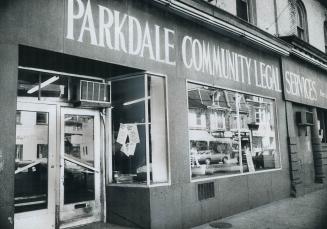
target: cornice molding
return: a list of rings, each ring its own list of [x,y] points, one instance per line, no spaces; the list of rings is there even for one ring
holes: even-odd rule
[[[272,38],[267,37],[267,39],[258,36],[235,25],[229,23],[207,13],[193,7],[180,1],[174,0],[148,0],[148,2],[153,2],[161,5],[165,7],[175,13],[179,15],[184,17],[193,19],[200,22],[204,23],[212,28],[221,30],[237,37],[239,37],[256,45],[274,52],[281,55],[286,56],[290,55],[291,47],[283,41],[275,37],[273,38],[276,44],[272,43]]]

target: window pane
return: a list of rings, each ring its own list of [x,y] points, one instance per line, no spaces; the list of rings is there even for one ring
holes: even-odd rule
[[[94,121],[93,116],[80,115],[76,115],[66,114],[65,117],[65,130],[64,134],[65,140],[64,138],[65,144],[65,156],[90,166],[94,166]]]
[[[42,74],[41,83],[41,97],[47,97],[47,99],[52,98],[56,98],[68,100],[68,78],[66,77],[54,75],[46,74]]]
[[[248,125],[248,128],[250,132],[250,142],[251,140],[250,148],[255,168],[256,171],[260,170],[276,168],[280,168],[280,156],[276,146],[277,145],[276,140],[277,130],[276,132],[275,109],[275,103],[273,100],[259,97],[255,96],[249,96],[249,95],[245,97],[251,114],[252,110],[259,112],[259,119],[256,119],[255,122],[251,121]]]
[[[65,159],[64,168],[64,203],[67,204],[90,200],[94,200],[94,171],[90,169],[94,167],[94,120],[93,116],[65,114],[64,139]]]
[[[30,71],[19,70],[18,74],[17,95],[17,96],[30,97],[39,97],[38,89],[40,81],[40,77],[39,73]]]
[[[36,121],[37,119],[37,112],[17,111],[20,115],[20,123],[16,125],[16,145],[15,174],[15,213],[47,208],[48,171],[48,124],[41,125],[37,125]],[[46,118],[48,118],[48,113],[43,113]]]
[[[64,76],[59,76],[51,74],[43,73],[34,71],[22,70],[20,69],[18,73],[18,86],[17,90],[18,96],[23,97],[36,97],[40,99],[46,97],[48,101],[50,99],[62,100],[67,101],[68,97],[68,84],[69,78]]]
[[[147,124],[145,118],[145,81],[144,76],[134,78],[113,82],[112,83],[112,102],[113,106],[112,113],[113,143],[113,163],[114,181],[118,183],[146,183],[147,179],[146,170],[146,126]]]
[[[221,89],[188,83],[189,119],[190,158],[192,177],[197,177],[220,176],[276,168],[280,168],[280,156],[276,146],[276,137],[277,133],[275,127],[275,103],[273,100]],[[201,126],[197,125],[196,118],[199,113],[206,118],[207,125]]]
[[[65,167],[64,174],[64,204],[74,203],[91,200],[95,199],[94,171],[81,166],[66,160],[65,159],[64,166]]]
[[[144,75],[136,77],[112,82],[112,98],[113,108],[112,112],[113,142],[113,172],[114,182],[121,183],[140,183],[145,184],[162,183],[168,181],[168,163],[166,105],[166,87],[164,78],[155,76],[147,76],[147,79]],[[145,107],[146,105],[148,110],[147,121],[146,119]],[[147,81],[147,88],[144,87]],[[149,154],[147,159],[147,149]],[[147,165],[147,160],[151,163]]]

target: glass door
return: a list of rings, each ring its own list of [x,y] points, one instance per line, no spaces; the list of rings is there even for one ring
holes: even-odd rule
[[[65,228],[97,221],[100,221],[101,217],[100,188],[101,190],[100,153],[100,120],[98,111],[80,109],[66,108],[61,108],[61,156],[60,163],[61,167],[60,176],[60,228]]]
[[[15,229],[32,229],[39,228],[50,229],[55,228],[55,174],[56,162],[55,158],[56,146],[56,106],[50,105],[18,102],[16,116],[16,138],[15,173],[15,189],[14,196],[15,218]]]

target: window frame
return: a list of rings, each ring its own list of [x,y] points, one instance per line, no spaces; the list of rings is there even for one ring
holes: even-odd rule
[[[256,25],[256,0],[236,0],[236,16],[241,19],[248,22],[249,23]],[[246,19],[242,17],[241,16],[239,12],[241,10],[243,14],[243,9],[239,8],[240,6],[241,8],[241,4],[245,4],[246,6],[246,14],[247,18]]]
[[[276,126],[275,125],[276,135],[276,150],[278,150],[279,154],[279,159],[280,167],[271,169],[263,170],[252,172],[248,172],[244,173],[227,175],[221,176],[215,176],[200,178],[192,179],[191,163],[189,159],[189,167],[190,183],[196,183],[206,181],[211,181],[220,179],[224,179],[232,177],[243,176],[247,176],[259,174],[264,173],[275,172],[279,171],[283,169],[281,148],[280,147],[279,122],[278,115],[278,111],[277,98],[275,97],[268,96],[249,92],[241,90],[224,87],[199,81],[187,79],[186,82],[186,96],[188,96],[188,84],[196,84],[209,87],[222,89],[245,94],[250,95],[272,100],[274,102],[275,106],[274,110],[275,114],[274,118]],[[188,144],[188,157],[190,157],[189,153],[191,149],[190,144]],[[187,132],[188,138],[188,142],[190,141],[189,138],[189,128]],[[187,98],[187,107],[189,110],[189,102]]]
[[[145,95],[144,98],[146,97],[144,107],[145,105],[145,122],[149,125],[145,125],[146,129],[145,134],[146,132],[146,162],[147,176],[145,184],[135,183],[116,183],[113,181],[114,175],[113,170],[113,166],[109,166],[110,168],[108,172],[108,177],[107,181],[109,186],[129,187],[148,188],[164,186],[171,186],[171,175],[170,150],[169,143],[170,145],[169,130],[169,112],[168,107],[169,109],[168,100],[168,86],[167,75],[150,72],[146,71],[147,72],[132,74],[128,74],[119,76],[112,79],[111,82],[116,81],[121,81],[144,76]],[[148,89],[148,77],[159,77],[164,79],[165,87],[164,91],[165,93],[164,100],[165,98],[165,112],[166,122],[165,120],[166,128],[166,141],[167,147],[166,151],[167,159],[167,182],[157,183],[151,183],[150,174],[150,145],[151,137],[149,127],[151,120],[149,120],[149,105],[150,101]],[[109,154],[109,164],[112,165],[113,148],[111,139],[109,141],[110,147]],[[110,124],[111,134],[113,133],[113,126],[114,125]],[[112,112],[110,108],[110,117],[112,117]],[[112,136],[109,137],[112,139]]]
[[[294,7],[295,17],[295,26],[296,26],[295,30],[295,35],[300,39],[306,42],[309,42],[308,26],[307,15],[305,6],[301,0],[296,0]]]

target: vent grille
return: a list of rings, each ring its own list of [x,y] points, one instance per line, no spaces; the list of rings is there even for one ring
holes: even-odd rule
[[[89,81],[81,80],[80,85],[80,100],[83,101],[102,102],[110,102],[110,96],[108,84],[104,83]]]
[[[213,182],[209,182],[211,183],[206,183],[198,184],[198,198],[200,201],[203,200],[210,198],[211,198],[215,197],[214,184]]]

